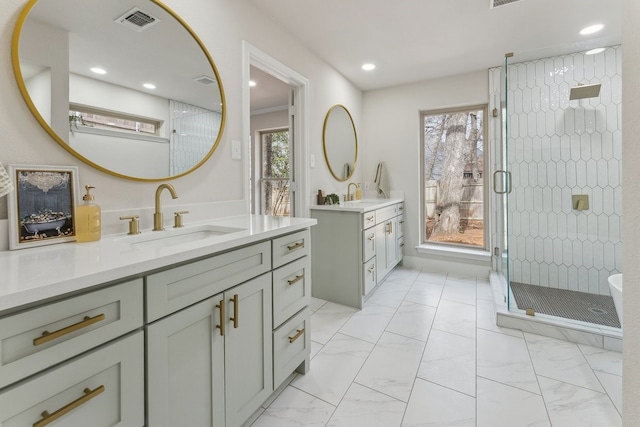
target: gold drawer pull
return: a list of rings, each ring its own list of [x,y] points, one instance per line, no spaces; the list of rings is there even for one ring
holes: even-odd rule
[[[296,334],[292,337],[288,337],[290,343],[291,343],[295,342],[298,338],[304,334],[305,330],[303,327],[302,329],[298,329]]]
[[[233,298],[231,298],[231,302],[232,300],[234,304],[234,317],[230,317],[230,318],[234,323],[234,328],[238,328],[239,316],[239,311],[238,313],[239,307],[239,295],[235,294]]]
[[[226,318],[225,311],[225,302],[223,298],[215,307],[220,309],[220,325],[216,325],[216,328],[220,329],[220,336],[224,336],[225,334],[225,322]]]
[[[368,222],[372,222],[374,219],[374,217],[372,216],[368,216],[370,217],[366,217],[366,219]]]
[[[304,278],[304,274],[300,275],[297,275],[294,279],[288,280],[287,281],[289,285],[292,285],[301,280]]]
[[[375,234],[372,233],[368,238],[369,241],[371,241],[375,239]]]
[[[43,427],[53,422],[102,393],[105,389],[104,385],[102,385],[93,390],[87,388],[83,389],[85,394],[72,402],[52,413],[45,411],[41,412],[42,419],[34,423],[32,427]]]
[[[288,250],[291,251],[299,248],[304,246],[304,242],[298,242],[293,245],[289,246],[287,246]]]
[[[375,266],[371,266],[367,271],[370,273],[373,273],[375,269]]]
[[[77,323],[58,330],[53,332],[46,331],[42,332],[42,336],[34,339],[32,344],[35,346],[41,345],[52,340],[56,339],[68,334],[87,327],[91,325],[99,322],[105,319],[105,314],[100,314],[93,317],[85,316],[83,320]]]

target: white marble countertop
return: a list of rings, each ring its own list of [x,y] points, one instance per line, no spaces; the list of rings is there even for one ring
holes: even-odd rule
[[[96,242],[84,243],[73,242],[9,251],[0,251],[0,312],[91,287],[131,276],[136,276],[155,269],[228,250],[310,227],[317,223],[316,219],[304,218],[274,217],[251,215],[243,215],[190,224],[181,230],[210,226],[237,228],[241,231],[162,246],[158,245],[130,244],[148,236],[159,236],[152,233],[172,233],[171,229],[161,232],[145,230],[138,236],[117,235],[107,236]]]
[[[342,202],[340,204],[330,205],[314,205],[309,208],[312,210],[344,211],[358,212],[362,213],[378,209],[398,203],[403,202],[403,198],[397,198],[393,197],[388,199],[364,199],[356,201]]]

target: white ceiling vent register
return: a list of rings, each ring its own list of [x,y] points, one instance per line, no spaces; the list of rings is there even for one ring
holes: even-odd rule
[[[489,0],[490,2],[490,8],[494,8],[502,6],[519,1],[520,0]]]
[[[135,31],[140,32],[154,25],[160,21],[160,20],[147,13],[143,12],[140,8],[135,7],[118,18],[114,21],[129,28]]]
[[[217,82],[216,81],[215,79],[205,75],[198,77],[194,78],[194,81],[201,84],[205,85],[209,85]]]

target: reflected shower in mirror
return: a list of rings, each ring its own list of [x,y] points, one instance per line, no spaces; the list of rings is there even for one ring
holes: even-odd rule
[[[353,174],[356,166],[358,149],[356,129],[351,115],[345,106],[337,104],[331,107],[328,112],[325,118],[323,130],[323,145],[325,158],[328,167],[333,177],[339,181],[347,181]]]
[[[32,0],[25,7],[15,28],[12,49],[13,66],[18,85],[27,104],[40,124],[62,146],[81,160],[107,173],[136,180],[155,181],[183,175],[200,166],[214,151],[220,139],[225,119],[224,96],[218,73],[209,54],[200,40],[182,19],[160,2],[153,0],[84,0],[81,4],[73,0]]]

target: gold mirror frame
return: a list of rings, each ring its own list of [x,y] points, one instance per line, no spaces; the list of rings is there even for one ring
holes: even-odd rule
[[[352,117],[349,111],[344,105],[336,104],[331,107],[326,114],[323,126],[323,148],[325,160],[331,174],[335,179],[342,182],[346,181],[352,177],[356,167],[358,156],[358,144],[356,128]],[[353,159],[348,152],[349,158],[344,156],[339,159],[329,153],[332,149],[335,153],[336,148],[340,149],[342,144],[353,144]],[[342,111],[346,114],[345,118],[348,118],[350,126],[345,123],[336,123],[335,118],[331,121],[332,112],[334,117],[337,111]],[[347,174],[344,170],[348,164],[352,164]],[[343,168],[342,173],[340,175],[337,168]],[[349,131],[353,131],[352,136]],[[336,127],[341,125],[342,128]]]
[[[17,84],[23,98],[29,109],[43,129],[63,148],[77,158],[88,165],[107,174],[117,177],[134,181],[153,182],[171,180],[188,174],[199,168],[209,159],[220,143],[226,122],[226,102],[223,88],[218,70],[211,56],[202,41],[185,21],[170,8],[157,0],[147,0],[164,10],[182,26],[191,36],[200,48],[214,73],[220,96],[221,110],[220,127],[216,138],[209,152],[196,164],[189,169],[178,174],[166,177],[154,177],[150,178],[131,176],[107,169],[84,156],[72,148],[56,133],[39,112],[28,91],[22,74],[19,51],[21,32],[30,12],[39,0],[30,0],[19,15],[12,37],[11,55],[13,69]]]

